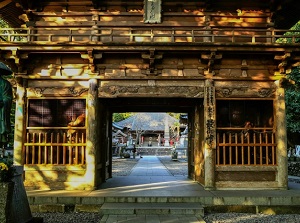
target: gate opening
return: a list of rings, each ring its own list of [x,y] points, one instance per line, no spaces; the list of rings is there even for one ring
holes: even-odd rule
[[[188,175],[187,165],[188,155],[188,114],[184,113],[149,112],[137,113],[113,113],[112,116],[112,154],[112,177],[117,176],[126,176],[130,174],[130,171],[134,164],[140,159],[146,156],[156,156],[172,175]]]
[[[104,98],[99,99],[99,117],[101,117],[99,127],[101,129],[99,137],[100,141],[100,154],[98,162],[105,168],[99,177],[105,181],[114,177],[114,161],[122,159],[133,159],[133,149],[136,150],[135,159],[141,159],[146,156],[157,156],[162,162],[167,159],[169,161],[176,162],[180,159],[185,160],[184,167],[186,170],[184,177],[200,182],[200,175],[203,171],[194,169],[199,166],[199,162],[204,162],[204,156],[197,156],[203,153],[201,143],[202,139],[195,140],[196,137],[194,129],[197,126],[202,126],[204,117],[202,112],[198,111],[203,109],[203,99],[195,98]],[[165,118],[160,120],[160,130],[154,128],[143,129],[139,126],[133,127],[132,122],[137,123],[138,118],[146,123],[148,118],[161,116],[164,117],[169,116],[170,113],[179,116],[174,124],[166,124]],[[131,125],[124,124],[113,120],[113,116],[116,114],[128,113],[135,114],[128,118],[131,122]],[[199,138],[201,136],[204,130],[200,129]],[[172,158],[176,158],[177,154],[177,161],[173,161]],[[159,124],[152,121],[154,126]],[[195,126],[195,122],[200,122],[196,125]],[[150,122],[146,125],[150,126]]]

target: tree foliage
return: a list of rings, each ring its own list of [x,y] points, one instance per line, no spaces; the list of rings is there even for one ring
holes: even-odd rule
[[[286,91],[285,95],[286,105],[287,128],[288,132],[300,132],[300,118],[299,120],[300,114],[300,67],[298,67],[292,71],[287,77],[289,82],[285,86]]]
[[[114,122],[118,122],[126,119],[133,115],[133,113],[113,113],[112,121]]]
[[[0,28],[8,28],[9,27],[7,23],[3,20],[0,18]]]
[[[284,37],[280,38],[275,41],[278,43],[291,43],[296,42],[294,43],[300,42],[300,21],[298,21],[294,26],[290,28],[291,31],[285,33],[284,36],[288,36],[286,38]],[[292,36],[296,38],[293,40]]]
[[[284,82],[283,85],[285,88],[286,113],[287,125],[288,140],[289,146],[295,147],[293,146],[296,145],[300,143],[300,89],[300,67],[296,67],[288,76],[287,74],[287,81]]]

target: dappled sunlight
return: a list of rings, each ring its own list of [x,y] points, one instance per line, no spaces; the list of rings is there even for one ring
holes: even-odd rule
[[[113,21],[113,17],[101,17],[101,21],[105,22],[112,21]]]
[[[81,70],[77,69],[64,69],[61,74],[64,76],[82,76],[82,74],[86,73],[86,70],[82,69]]]
[[[238,18],[222,17],[220,17],[217,21],[216,19],[217,24],[222,25],[227,24],[225,23],[230,23],[234,22],[235,23],[242,23],[242,19]]]
[[[42,69],[40,73],[40,76],[52,76],[53,71],[48,69]]]
[[[35,76],[50,77],[54,76],[61,77],[78,77],[89,76],[89,72],[90,72],[88,64],[67,64],[61,65],[49,64],[47,68],[35,69]]]
[[[22,100],[25,94],[25,88],[20,86],[17,87],[16,95],[16,99],[15,118],[15,124],[14,129],[15,127],[14,136],[14,164],[17,165],[21,165],[23,162],[23,156],[22,152],[23,146],[23,142],[22,137],[23,139],[24,123],[24,118],[25,120],[24,113],[24,101]]]
[[[176,69],[171,69],[173,70],[169,69],[164,69],[162,73],[162,76],[177,76],[178,75],[180,71],[179,71]],[[184,74],[185,73],[181,72],[181,75],[178,76],[184,76]]]
[[[255,72],[255,76],[251,76],[252,79],[259,78],[263,78],[267,76],[265,73],[261,72],[257,72],[256,74]]]
[[[107,187],[105,182],[102,186],[100,190],[96,191],[94,191],[95,194],[100,193],[111,192],[115,191],[116,192],[120,195],[128,193],[141,192],[151,192],[151,191],[155,192],[172,191],[189,190],[191,191],[196,189],[197,190],[203,190],[202,187],[195,182],[191,180],[186,179],[186,180],[162,180],[158,182],[144,183],[138,183],[138,181],[134,182],[134,178],[130,180],[132,181],[130,185],[125,185],[128,184],[128,180],[126,180],[126,177],[118,177],[117,181],[121,184],[125,184],[124,186],[122,185],[118,185],[116,184],[115,186]],[[196,185],[197,187],[195,188],[192,187]],[[109,183],[111,180],[106,181]],[[149,179],[150,181],[150,176]]]
[[[59,166],[43,165],[24,165],[25,175],[25,180],[24,185],[31,190],[55,190],[58,188],[63,188],[67,190],[92,189],[93,189],[93,185],[87,180],[90,176],[86,176],[86,171],[85,167],[81,165],[69,166],[57,165]]]

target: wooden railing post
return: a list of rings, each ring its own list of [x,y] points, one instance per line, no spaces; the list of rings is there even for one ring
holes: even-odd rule
[[[287,40],[291,40],[292,43],[298,44],[300,43],[296,43],[297,38],[300,38],[296,31],[286,30],[276,30],[272,27],[268,27],[267,29],[241,28],[228,28],[218,29],[210,27],[210,17],[206,15],[205,22],[205,26],[196,30],[192,28],[188,30],[180,27],[165,29],[171,32],[163,33],[157,32],[158,30],[154,28],[149,29],[151,33],[146,33],[144,29],[134,28],[130,27],[126,28],[109,27],[101,28],[100,17],[95,11],[93,17],[94,24],[89,29],[81,28],[76,29],[72,28],[68,28],[68,33],[65,33],[66,28],[62,28],[61,32],[56,32],[58,28],[48,28],[36,27],[33,23],[29,23],[28,28],[24,29],[27,33],[20,32],[24,28],[16,29],[12,28],[1,29],[0,31],[2,34],[1,42],[5,42],[7,38],[8,42],[18,41],[18,38],[25,36],[28,42],[40,41],[42,40],[48,42],[56,43],[62,41],[61,39],[68,38],[69,42],[77,42],[86,41],[86,38],[93,42],[101,41],[110,42],[114,42],[114,38],[119,39],[116,41],[121,41],[128,42],[129,37],[130,42],[134,42],[136,37],[144,37],[145,42],[154,42],[156,38],[161,39],[165,42],[176,42],[176,38],[180,38],[182,42],[185,36],[186,42],[210,42],[215,43],[222,42],[226,39],[232,43],[242,42],[247,44],[256,43],[276,43],[276,40],[282,38]],[[83,30],[82,34],[76,32],[74,31]],[[286,33],[290,31],[290,34],[286,36],[282,33]],[[55,30],[55,33],[50,31]],[[245,34],[246,31],[249,34]]]

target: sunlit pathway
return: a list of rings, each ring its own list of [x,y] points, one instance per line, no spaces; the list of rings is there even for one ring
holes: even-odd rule
[[[165,166],[161,162],[158,157],[154,156],[143,156],[133,168],[128,176],[116,176],[112,178],[108,179],[100,186],[99,190],[92,192],[98,195],[102,194],[106,196],[194,196],[201,191],[201,192],[205,192],[202,186],[192,180],[187,178],[187,176],[173,176]]]
[[[141,158],[134,168],[132,170],[129,176],[171,176],[170,172],[168,170],[160,161],[156,156],[143,156],[145,157]]]

